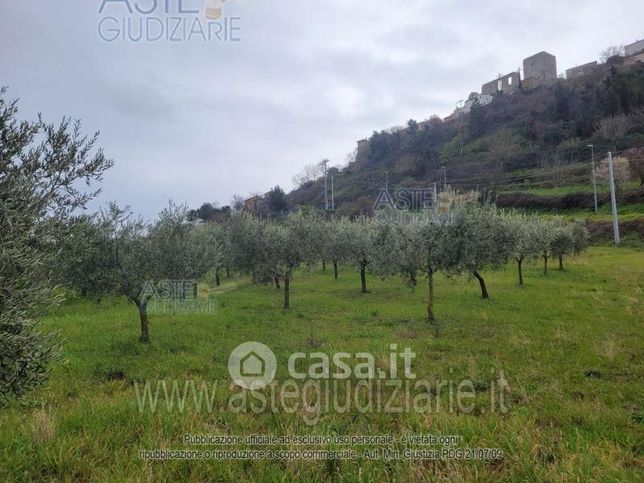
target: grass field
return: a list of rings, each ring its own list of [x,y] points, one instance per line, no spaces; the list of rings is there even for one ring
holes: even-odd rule
[[[597,214],[591,209],[578,209],[556,210],[549,211],[545,210],[525,210],[531,212],[535,212],[546,217],[561,216],[571,220],[582,219],[590,221],[597,221],[612,222],[612,209],[610,203],[599,206]],[[644,204],[641,203],[637,204],[633,204],[618,206],[618,217],[620,222],[636,220],[644,218]]]
[[[644,477],[644,365],[643,252],[633,248],[593,247],[583,257],[568,261],[565,272],[554,270],[545,277],[536,263],[525,270],[526,286],[517,286],[514,267],[487,275],[491,299],[483,302],[474,280],[439,277],[436,282],[436,312],[440,320],[438,335],[424,322],[425,281],[412,291],[399,279],[381,280],[369,277],[370,293],[361,296],[359,276],[352,268],[342,267],[340,281],[333,281],[332,271],[298,272],[292,284],[291,311],[281,310],[281,294],[269,286],[256,286],[241,278],[226,282],[228,290],[218,295],[219,309],[213,314],[151,316],[151,345],[139,344],[137,309],[123,301],[69,300],[46,319],[46,328],[59,330],[64,339],[64,362],[53,369],[48,385],[0,412],[0,480],[204,481],[443,481],[639,481]],[[379,367],[385,367],[391,342],[415,350],[414,373],[431,381],[441,378],[470,379],[479,391],[476,410],[467,414],[442,410],[429,413],[322,413],[317,424],[307,425],[300,411],[293,413],[234,414],[230,412],[166,411],[139,411],[133,383],[161,379],[224,381],[221,394],[229,392],[228,355],[239,343],[256,340],[269,345],[278,357],[277,380],[285,379],[288,355],[296,351],[333,353],[337,351],[374,353]],[[140,449],[191,448],[180,440],[185,433],[242,435],[257,434],[389,435],[428,434],[461,435],[461,446],[501,448],[505,454],[501,460],[473,461],[441,460],[359,460],[141,461]],[[505,413],[487,411],[485,393],[494,374],[504,373],[509,383]]]
[[[572,193],[593,193],[593,187],[590,178],[587,183],[575,184],[569,184],[557,187],[539,187],[523,186],[519,184],[500,187],[499,191],[508,192],[520,192],[544,196],[561,196]],[[621,187],[622,190],[633,190],[639,188],[639,182],[632,180],[624,183]],[[610,193],[608,183],[597,182],[597,193]]]

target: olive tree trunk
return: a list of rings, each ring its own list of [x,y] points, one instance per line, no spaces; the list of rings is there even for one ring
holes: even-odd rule
[[[149,331],[149,324],[147,312],[147,302],[138,302],[138,308],[139,312],[141,329],[140,342],[146,344],[150,342]]]
[[[365,261],[360,262],[361,283],[361,292],[363,293],[367,293],[366,276],[366,265],[367,265]]]
[[[412,287],[416,287],[417,285],[416,272],[412,271],[411,273],[410,271],[410,282],[409,282]]]
[[[481,293],[482,299],[488,299],[489,295],[483,277],[476,271],[471,272],[474,276],[479,282]]]
[[[284,275],[284,309],[289,309],[290,307],[290,276],[288,273]]]
[[[427,270],[428,282],[428,290],[427,311],[428,321],[431,325],[435,322],[434,309],[434,295],[433,270]]]

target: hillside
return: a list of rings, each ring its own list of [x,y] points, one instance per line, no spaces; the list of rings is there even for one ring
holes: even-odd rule
[[[488,106],[474,103],[469,113],[451,116],[443,120],[435,116],[423,122],[408,121],[405,127],[376,131],[366,140],[360,141],[353,160],[345,168],[328,170],[334,179],[335,205],[338,214],[351,215],[370,212],[388,174],[390,190],[398,188],[431,188],[435,182],[442,186],[444,173],[448,184],[458,189],[477,189],[491,194],[500,205],[528,208],[587,208],[592,205],[591,168],[591,143],[598,163],[610,150],[629,159],[631,180],[621,187],[621,196],[627,196],[630,203],[642,203],[642,170],[644,138],[644,65],[640,62],[629,65],[621,58],[613,58],[590,73],[570,80],[562,79],[530,89],[521,86],[511,94],[499,93]],[[286,196],[290,207],[301,205],[324,206],[323,178],[304,183]],[[600,203],[607,199],[605,186],[600,182]]]

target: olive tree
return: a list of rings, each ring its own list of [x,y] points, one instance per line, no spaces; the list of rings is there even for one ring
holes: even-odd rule
[[[535,217],[521,214],[514,214],[506,218],[506,222],[509,230],[509,234],[514,240],[512,247],[512,256],[516,262],[519,282],[519,286],[524,284],[523,271],[523,264],[526,259],[530,259],[539,255],[539,247],[537,243],[538,233],[540,225],[538,221]]]
[[[312,217],[298,213],[289,215],[283,222],[265,222],[261,232],[259,258],[261,266],[265,267],[274,272],[277,278],[283,280],[284,309],[290,309],[290,287],[294,271],[303,264],[312,264],[318,259],[319,255],[315,238],[316,231],[315,227],[316,219]]]
[[[138,308],[141,331],[140,340],[144,344],[150,342],[147,306],[154,293],[143,289],[147,284],[167,280],[196,280],[221,261],[221,249],[210,232],[187,221],[187,207],[171,204],[161,212],[157,220],[149,226],[133,216],[129,208],[122,209],[112,203],[108,212],[103,212],[103,217],[111,227],[112,253],[121,292]]]
[[[366,274],[369,266],[374,260],[376,251],[375,247],[376,235],[376,224],[364,216],[357,219],[348,225],[348,234],[349,238],[348,255],[351,260],[356,264],[360,271],[361,283],[361,293],[367,293],[367,289]]]
[[[573,251],[574,245],[574,239],[572,229],[572,225],[559,220],[553,224],[552,237],[550,241],[550,247],[551,255],[558,258],[559,264],[559,270],[563,272],[563,257]]]
[[[230,228],[230,238],[236,265],[240,270],[253,275],[254,281],[259,282],[273,281],[277,289],[283,288],[283,308],[290,309],[290,291],[293,274],[302,264],[313,264],[319,256],[319,252],[316,247],[319,242],[314,239],[317,233],[314,218],[300,213],[295,213],[280,221],[269,220],[263,221],[244,215],[232,217]],[[283,281],[283,287],[280,287],[280,281]]]
[[[417,273],[422,270],[423,260],[423,255],[419,248],[421,244],[419,226],[416,224],[397,224],[394,229],[395,250],[396,260],[400,272],[410,287],[417,287]]]
[[[250,215],[244,212],[234,212],[227,227],[230,246],[230,260],[233,267],[242,273],[251,274],[255,277],[257,276],[257,267],[261,260],[260,255],[261,255],[262,223],[257,220]]]
[[[92,297],[99,303],[104,295],[117,293],[117,282],[114,271],[113,260],[109,252],[109,240],[107,228],[96,215],[90,216],[83,215],[75,218],[57,240],[59,251],[53,268],[57,280],[63,285],[74,290],[82,297]]]
[[[155,265],[157,261],[152,252],[150,240],[146,236],[146,226],[140,218],[136,218],[129,207],[122,208],[112,202],[107,209],[101,212],[101,222],[107,226],[110,245],[110,255],[114,263],[114,270],[118,283],[119,292],[123,295],[137,307],[139,314],[141,334],[140,341],[144,343],[150,343],[147,307],[151,294],[142,294],[145,283],[156,277]]]
[[[202,243],[213,246],[203,246],[204,250],[208,250],[212,248],[216,249],[217,256],[209,260],[209,265],[214,272],[215,276],[215,283],[218,288],[221,284],[222,269],[226,271],[226,276],[230,278],[230,270],[233,256],[232,251],[230,235],[230,231],[226,225],[215,223],[209,223],[196,226],[195,231],[196,235],[203,239]]]
[[[328,221],[325,224],[326,235],[324,238],[324,249],[323,247],[324,258],[332,262],[334,271],[334,279],[338,280],[338,268],[339,264],[350,260],[351,235],[351,222],[345,218],[341,218]]]
[[[564,270],[563,260],[564,256],[571,254],[579,254],[586,248],[588,236],[587,230],[582,222],[568,222],[560,218],[556,218],[553,222],[552,237],[550,243],[550,248],[552,256],[558,258],[560,272]]]
[[[13,396],[20,396],[46,379],[49,366],[60,351],[55,337],[40,330],[40,318],[60,300],[48,267],[53,267],[60,247],[57,243],[65,232],[74,211],[84,207],[99,192],[90,188],[112,164],[96,146],[98,134],[87,136],[82,133],[80,123],[65,118],[57,125],[45,123],[40,117],[36,122],[19,121],[17,101],[7,102],[4,97],[5,90],[0,88],[0,404]]]
[[[455,218],[455,227],[456,235],[452,241],[458,249],[458,253],[456,266],[458,271],[471,274],[478,280],[481,291],[481,298],[486,299],[490,297],[483,277],[480,273],[485,269],[497,269],[507,264],[514,247],[513,237],[503,217],[499,216],[495,208],[490,206],[467,205],[458,209]]]
[[[575,220],[572,227],[573,237],[573,249],[572,253],[576,255],[584,252],[587,248],[589,244],[589,233],[585,223],[583,220]]]
[[[411,225],[406,228],[407,236],[411,239],[410,250],[416,244],[419,256],[418,261],[418,268],[427,275],[427,319],[429,323],[435,323],[434,304],[434,276],[439,270],[452,271],[457,267],[457,259],[458,253],[455,239],[459,227],[455,225],[451,213],[440,215],[432,213],[426,213],[418,226]]]
[[[543,259],[544,265],[544,275],[548,275],[548,262],[552,252],[552,248],[551,243],[553,239],[555,228],[554,223],[550,220],[539,219],[537,223],[537,228],[534,233],[534,242],[539,256]]]
[[[277,290],[281,290],[280,281],[284,276],[283,267],[281,263],[285,256],[282,252],[286,249],[287,237],[286,229],[283,225],[276,222],[265,222],[255,221],[258,230],[254,233],[254,246],[252,252],[255,254],[252,269],[253,277],[256,282],[273,281]],[[288,297],[285,291],[285,302]]]

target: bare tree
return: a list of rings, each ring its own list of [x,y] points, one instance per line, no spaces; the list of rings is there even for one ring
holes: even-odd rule
[[[617,191],[631,178],[631,171],[628,159],[624,157],[613,157],[613,168],[614,180]],[[595,175],[597,179],[604,182],[608,182],[609,176],[608,159],[606,158],[598,163],[595,169]]]
[[[231,209],[235,212],[240,212],[243,210],[245,201],[244,197],[238,194],[235,194],[231,199]]]
[[[517,155],[521,148],[516,136],[513,133],[506,130],[502,130],[494,134],[489,140],[487,148],[489,161],[495,164],[497,168],[501,172],[503,172],[505,165],[513,156]]]
[[[614,146],[617,142],[627,134],[632,125],[629,117],[623,114],[617,114],[617,115],[604,118],[598,122],[595,133],[603,139],[609,142]]]
[[[309,182],[314,181],[323,176],[324,172],[324,160],[317,163],[310,164],[303,167],[300,172],[293,177],[293,182],[296,186],[300,187],[304,185]]]
[[[599,55],[600,63],[605,63],[611,58],[617,56],[623,57],[625,54],[625,50],[623,45],[613,45],[615,46],[610,46],[603,50]]]
[[[640,186],[644,186],[644,148],[636,147],[625,151],[623,154],[628,160],[629,165],[632,177],[639,179]]]

